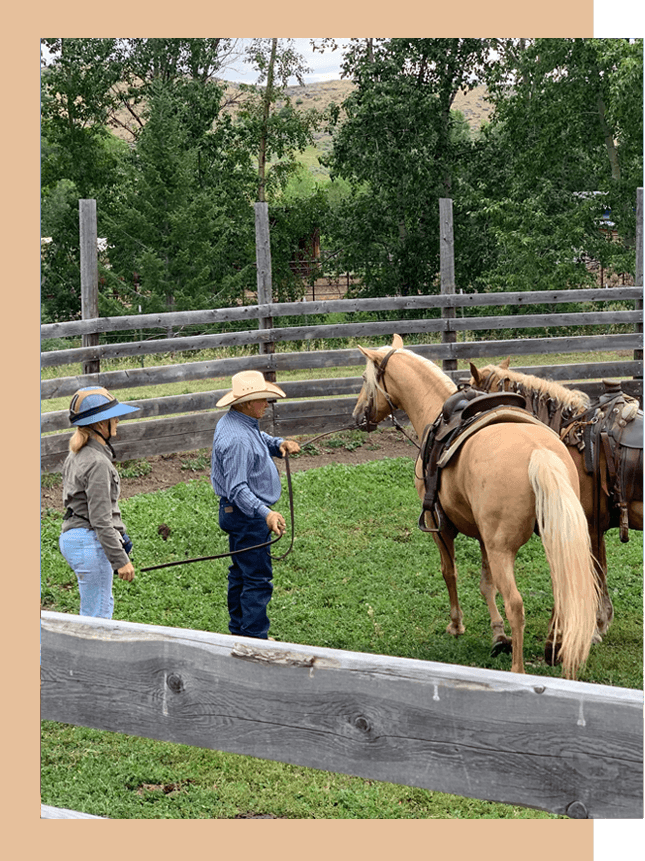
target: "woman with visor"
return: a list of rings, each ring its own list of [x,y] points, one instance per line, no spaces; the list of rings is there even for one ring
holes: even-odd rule
[[[112,619],[114,603],[112,591],[113,572],[126,582],[134,579],[134,568],[129,558],[132,545],[126,533],[118,504],[121,480],[113,463],[115,456],[110,439],[116,436],[119,417],[140,409],[119,402],[104,387],[92,386],[77,390],[70,403],[69,420],[75,431],[69,442],[69,453],[63,465],[63,502],[66,512],[59,541],[60,550],[77,577],[80,594],[80,615]]]

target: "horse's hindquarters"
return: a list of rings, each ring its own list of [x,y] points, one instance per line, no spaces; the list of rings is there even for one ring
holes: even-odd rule
[[[515,423],[501,423],[485,427],[465,442],[461,450],[442,473],[439,497],[443,510],[461,533],[483,540],[486,545],[515,553],[533,534],[535,523],[535,497],[528,478],[530,456],[539,447],[553,451],[564,463],[576,493],[578,486],[577,474],[563,444],[558,441],[548,429]]]

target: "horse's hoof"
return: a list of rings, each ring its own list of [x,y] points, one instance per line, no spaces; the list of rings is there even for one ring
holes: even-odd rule
[[[560,645],[552,642],[547,642],[545,645],[545,650],[544,655],[546,664],[550,666],[555,666],[561,662]]]
[[[447,626],[446,631],[447,633],[455,637],[465,633],[465,627],[462,625],[456,625],[453,623],[451,623]]]
[[[503,638],[494,642],[491,649],[491,657],[495,658],[504,653],[511,654],[512,652],[512,641],[507,638]]]

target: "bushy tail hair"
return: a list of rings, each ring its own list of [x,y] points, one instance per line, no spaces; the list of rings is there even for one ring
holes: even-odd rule
[[[529,464],[529,477],[536,499],[536,515],[540,534],[550,568],[554,600],[553,631],[555,642],[559,642],[564,675],[575,680],[578,669],[587,659],[596,626],[596,618],[599,598],[587,522],[581,505],[565,466],[558,456],[546,449],[536,449],[531,456]]]

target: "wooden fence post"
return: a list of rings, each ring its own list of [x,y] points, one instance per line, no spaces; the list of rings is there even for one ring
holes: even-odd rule
[[[442,295],[455,294],[454,257],[453,211],[451,199],[439,199],[440,229],[440,287]],[[442,344],[449,344],[456,343],[457,337],[456,331],[450,331],[448,322],[442,333]],[[445,372],[457,370],[457,359],[443,359],[442,365]],[[446,320],[454,319],[456,315],[456,309],[452,307],[443,307],[442,312],[442,318]]]
[[[636,215],[636,254],[635,277],[635,286],[643,288],[643,187],[637,188]],[[639,361],[643,361],[643,350],[634,350],[634,360]],[[635,310],[643,311],[643,299],[641,298],[635,301]],[[643,323],[641,322],[636,324],[635,329],[636,333],[643,333]]]
[[[81,300],[82,320],[98,318],[98,276],[96,199],[79,199],[80,266],[81,282]],[[82,365],[82,374],[92,374],[100,372],[100,359],[85,360]],[[99,333],[89,333],[82,336],[82,347],[99,346]]]
[[[269,222],[268,217],[268,204],[264,202],[258,202],[254,203],[255,217],[256,254],[257,274],[257,301],[259,305],[272,304],[272,279]],[[275,350],[275,342],[261,342],[259,346],[259,354],[273,354]],[[259,327],[261,329],[273,329],[273,318],[269,316],[259,318]],[[264,375],[267,380],[275,383],[276,377],[275,371],[267,371]]]

